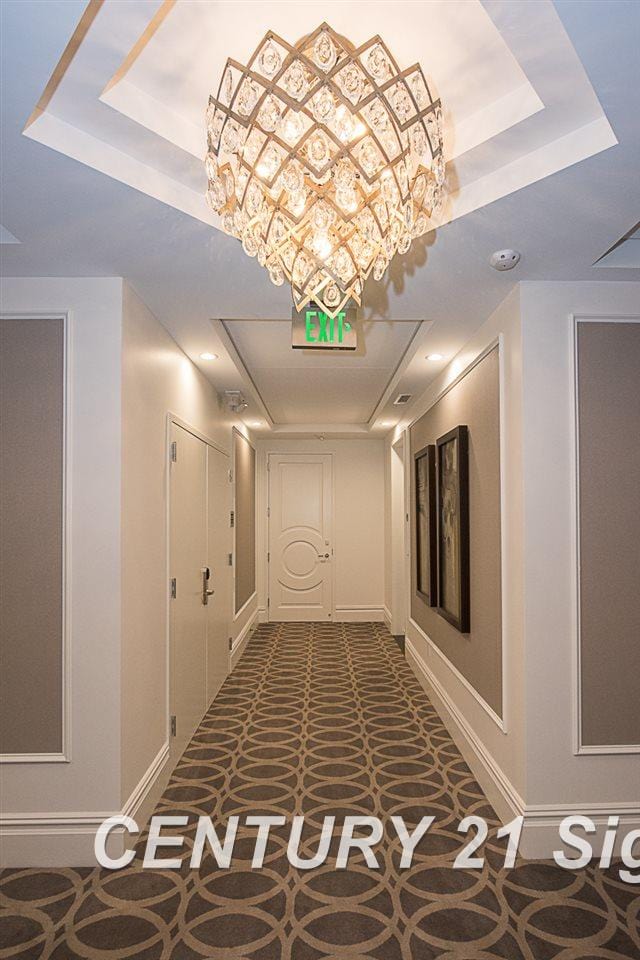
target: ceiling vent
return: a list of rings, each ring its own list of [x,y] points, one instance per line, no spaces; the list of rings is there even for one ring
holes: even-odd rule
[[[394,405],[404,405],[408,403],[413,396],[409,394],[400,394],[393,402]]]

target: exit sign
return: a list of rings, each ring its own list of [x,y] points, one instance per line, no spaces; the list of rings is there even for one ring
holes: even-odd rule
[[[320,308],[314,304],[309,304],[307,308],[299,313],[292,308],[292,349],[326,349],[353,350],[357,349],[357,320],[355,307],[348,307],[337,314],[335,318],[331,318]]]

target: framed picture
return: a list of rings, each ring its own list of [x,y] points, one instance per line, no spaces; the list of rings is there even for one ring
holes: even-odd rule
[[[416,529],[416,590],[429,606],[437,606],[437,515],[436,492],[436,449],[434,444],[425,447],[415,454],[415,507]]]
[[[438,612],[462,633],[468,633],[470,629],[469,510],[468,431],[467,426],[459,426],[437,440],[438,520]]]

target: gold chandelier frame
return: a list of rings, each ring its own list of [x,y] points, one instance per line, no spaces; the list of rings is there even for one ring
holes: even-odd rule
[[[223,229],[242,240],[245,251],[268,269],[274,284],[289,280],[297,310],[314,300],[331,316],[335,316],[350,299],[361,304],[363,283],[372,271],[379,280],[397,249],[405,253],[414,237],[427,232],[433,212],[441,202],[444,173],[441,103],[431,93],[419,63],[402,70],[378,34],[357,48],[325,23],[293,45],[272,31],[267,32],[246,65],[228,58],[216,98],[211,95],[207,112],[209,201],[222,220]],[[326,67],[313,58],[319,44],[335,54],[335,61]],[[298,98],[286,88],[290,70],[306,88]],[[299,191],[287,190],[282,183],[287,174],[297,180],[301,169],[304,184]],[[381,81],[368,66],[367,54],[385,66],[386,78]],[[354,199],[346,207],[334,179],[341,176],[354,182],[341,193]],[[282,131],[292,116],[304,129],[292,139]],[[332,118],[318,119],[319,95],[332,107]],[[314,144],[326,147],[326,160],[315,162],[311,153]],[[353,131],[345,140],[338,135],[336,115]],[[313,212],[331,222],[328,231],[318,231]],[[263,69],[265,56],[277,64],[271,75]],[[358,89],[353,97],[344,89],[348,78]],[[370,120],[375,114],[385,122],[379,131]],[[320,252],[314,246],[320,235],[326,249]],[[292,200],[300,195],[305,200],[300,210]],[[266,124],[268,108],[278,118]],[[420,137],[421,156],[413,148]],[[397,108],[400,102],[406,115],[404,121]],[[368,151],[369,169],[364,160],[364,151]],[[276,161],[267,168],[266,157]]]

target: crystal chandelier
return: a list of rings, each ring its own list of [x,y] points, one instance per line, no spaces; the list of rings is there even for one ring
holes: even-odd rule
[[[241,240],[244,251],[267,269],[274,285],[290,281],[296,310],[313,300],[333,318],[351,298],[360,305],[364,282],[371,272],[380,281],[395,253],[407,253],[413,238],[428,232],[431,218],[441,205],[445,171],[440,100],[433,98],[418,63],[402,71],[378,35],[357,48],[325,24],[293,46],[269,31],[245,66],[228,58],[217,97],[210,96],[207,114],[208,153],[206,159],[208,204],[221,216],[223,230]]]

